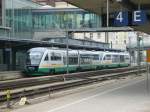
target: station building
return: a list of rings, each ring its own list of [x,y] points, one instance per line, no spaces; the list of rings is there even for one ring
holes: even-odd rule
[[[33,2],[30,0],[0,0],[0,18],[0,51],[0,70],[18,70],[23,68],[25,63],[25,54],[28,49],[32,47],[41,46],[49,46],[50,42],[46,43],[42,41],[40,41],[46,38],[53,37],[64,37],[65,33],[64,32],[58,34],[56,31],[63,29],[72,28],[70,29],[76,28],[91,27],[89,28],[96,27],[101,27],[101,21],[100,17],[95,14],[90,13],[84,10],[74,7],[71,8],[73,9],[67,9],[63,8],[59,9],[53,9],[49,10],[43,9],[43,5]],[[109,48],[108,44],[104,43],[98,43],[103,45],[103,47]],[[38,34],[42,34],[42,38],[40,35],[38,38]],[[58,43],[59,46],[66,46],[63,44],[59,45]],[[97,42],[93,44],[97,45]],[[89,42],[91,43],[92,46],[93,42]],[[56,44],[55,42],[54,45]]]
[[[102,28],[102,17],[95,14],[76,7],[71,5],[64,2],[56,2],[54,7],[48,6],[42,6],[44,5],[30,0],[0,0],[0,10],[1,8],[0,17],[1,15],[0,22],[0,26],[1,24],[0,31],[0,70],[18,70],[23,68],[25,63],[25,54],[27,50],[32,47],[41,46],[45,46],[49,44],[53,44],[54,41],[63,40],[66,35],[65,30],[70,29],[75,29],[98,28]],[[128,39],[129,33],[125,32],[117,32],[109,33],[110,38],[109,41],[106,41],[105,36],[105,32],[89,32],[79,33],[73,32],[71,36],[71,41],[75,41],[79,43],[86,39],[85,45],[93,45],[93,47],[99,46],[103,49],[112,49],[110,48],[126,50],[126,46],[129,41]],[[42,42],[49,39],[48,43]]]

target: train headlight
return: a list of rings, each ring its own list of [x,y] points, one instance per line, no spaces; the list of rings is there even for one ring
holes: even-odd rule
[[[34,71],[35,69],[35,67],[28,67],[29,72],[30,71]]]

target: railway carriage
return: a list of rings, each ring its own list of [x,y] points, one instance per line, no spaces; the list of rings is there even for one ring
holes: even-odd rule
[[[118,53],[110,52],[95,51],[77,50],[70,50],[69,48],[68,55],[68,68],[69,72],[82,71],[91,70],[108,68],[121,67],[129,66],[129,54],[125,52]],[[27,53],[27,60],[25,69],[25,73],[28,75],[32,76],[45,75],[59,73],[65,73],[67,70],[67,53],[65,49],[47,48],[37,47],[39,48],[34,48],[30,49]]]
[[[121,67],[125,67],[129,66],[130,62],[130,58],[128,53],[126,52],[117,53],[111,52],[105,52],[103,53],[102,64],[104,68],[110,68]]]

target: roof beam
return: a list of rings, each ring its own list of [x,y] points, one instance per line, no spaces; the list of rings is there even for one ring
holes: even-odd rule
[[[117,2],[120,4],[121,4],[121,6],[129,10],[134,10],[136,7],[135,3],[134,5],[130,0],[121,0]]]
[[[119,3],[123,6],[121,7],[125,7],[127,9],[133,11],[131,10],[135,10],[139,8],[138,4],[139,6],[139,3],[135,4],[130,0],[121,0],[117,2]],[[140,7],[140,9],[145,10],[149,10],[150,8],[150,4],[141,4]]]
[[[61,2],[63,0],[32,0],[33,2],[44,3],[48,5],[55,6],[55,2]]]

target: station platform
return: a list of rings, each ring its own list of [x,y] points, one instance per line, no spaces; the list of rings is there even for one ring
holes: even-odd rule
[[[23,78],[23,73],[20,71],[0,71],[0,81],[11,80],[16,79]]]
[[[150,110],[150,106],[149,108],[150,102],[150,91],[149,93],[150,80],[148,81],[145,73],[142,74],[137,76],[129,76],[125,78],[109,80],[110,81],[105,81],[102,83],[95,83],[95,84],[77,88],[77,89],[66,90],[65,92],[60,92],[56,94],[52,94],[50,98],[47,96],[42,97],[35,100],[34,101],[43,99],[47,99],[47,101],[42,103],[33,103],[35,104],[29,106],[25,106],[19,109],[16,109],[10,112],[149,112]]]

